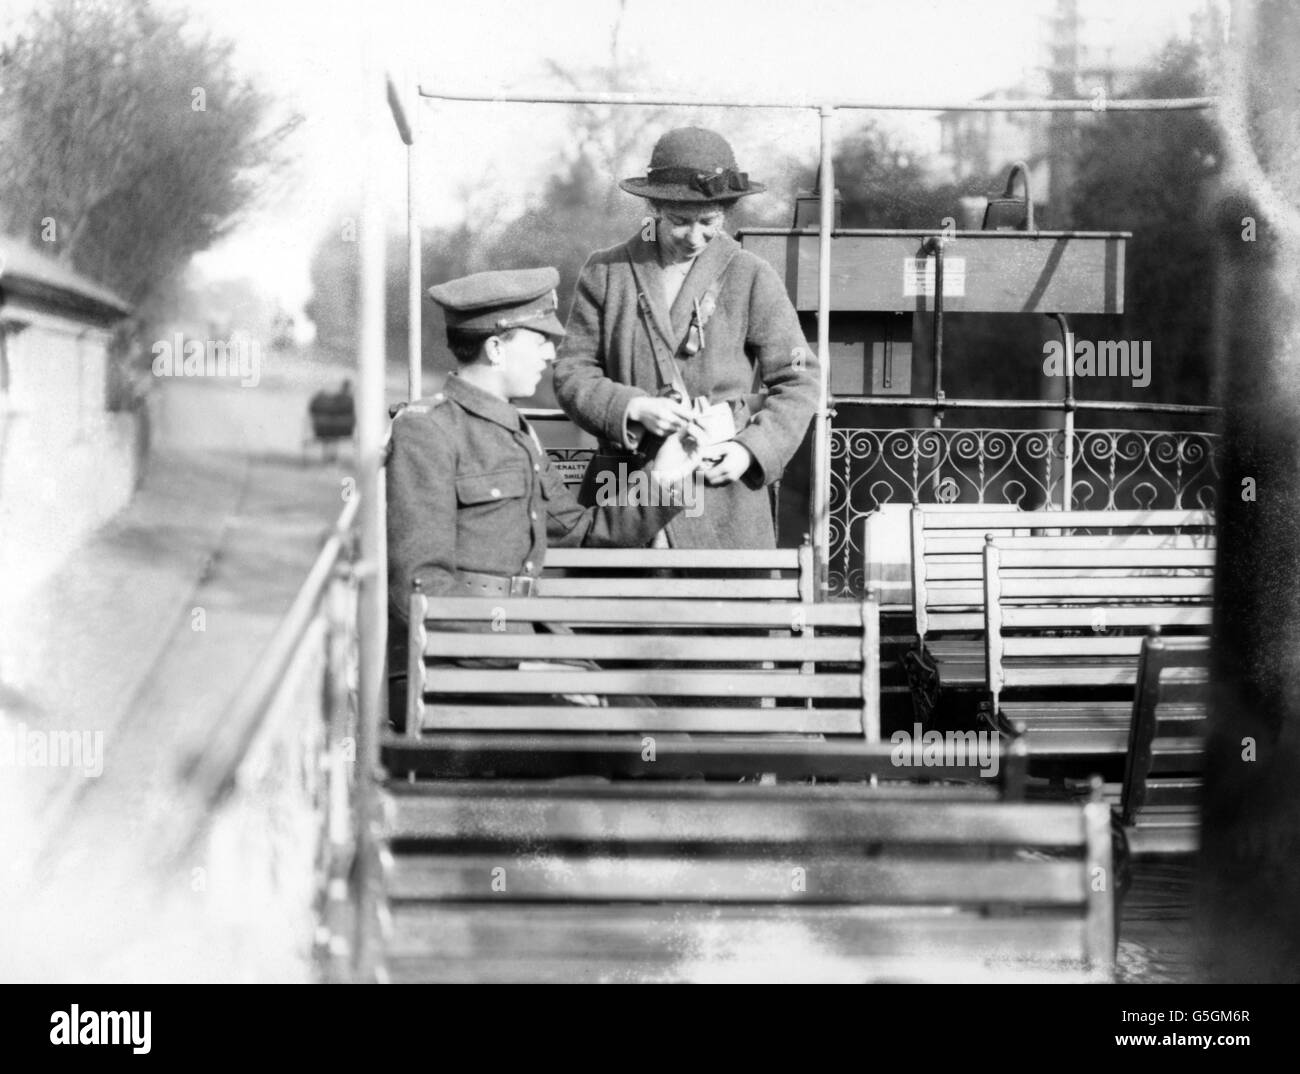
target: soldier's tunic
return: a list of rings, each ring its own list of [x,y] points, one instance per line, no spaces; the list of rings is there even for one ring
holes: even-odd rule
[[[464,571],[508,579],[512,576],[540,577],[548,545],[632,546],[645,545],[681,506],[581,507],[519,413],[511,404],[454,375],[448,377],[442,392],[406,407],[394,418],[387,481],[389,551],[390,671],[397,677],[405,667],[406,624],[413,581],[418,578],[425,595],[474,595],[474,586],[465,584]],[[506,624],[511,629],[529,629],[522,625]]]

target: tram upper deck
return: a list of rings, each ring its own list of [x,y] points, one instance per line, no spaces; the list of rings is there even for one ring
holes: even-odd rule
[[[1081,878],[1114,869],[1109,828],[1121,777],[1087,752],[1051,757],[1051,776],[1092,777],[1086,802],[1025,803],[1026,728],[998,699],[1003,655],[984,647],[984,678],[963,698],[905,677],[901,653],[916,635],[909,584],[897,585],[879,621],[881,565],[866,558],[864,519],[920,505],[1004,506],[1022,520],[1047,573],[1068,576],[1082,540],[1123,527],[1066,518],[1072,508],[1210,508],[1215,456],[1207,433],[1078,428],[1072,371],[1035,399],[948,396],[944,381],[944,320],[955,312],[1048,313],[1070,351],[1070,315],[1121,312],[1125,233],[835,232],[830,223],[829,143],[824,138],[820,234],[761,230],[742,238],[779,270],[828,371],[804,460],[790,467],[776,503],[783,545],[811,544],[813,586],[794,583],[791,602],[718,598],[719,575],[675,612],[662,600],[654,614],[633,595],[546,598],[530,607],[569,628],[560,634],[490,639],[513,664],[499,671],[416,674],[404,734],[394,737],[362,714],[379,781],[359,784],[354,970],[393,977],[620,979],[676,978],[709,929],[743,945],[741,923],[805,930],[845,959],[855,980],[891,974],[972,978],[1009,957],[1032,975],[1064,972],[1105,979],[1113,970],[1117,884],[1101,899]],[[1029,685],[1056,686],[1062,668],[1073,693],[1058,709],[1061,731],[1086,732],[1104,716],[1108,733],[1132,718],[1142,636],[1158,603],[1174,611],[1151,622],[1203,625],[1204,556],[1196,559],[1195,593],[1139,520],[1071,584],[1045,590],[1032,570],[1006,607],[995,555],[981,557],[985,581],[968,614],[1003,613],[1028,626]],[[465,641],[435,629],[445,618],[495,612],[494,608],[414,606],[411,668]],[[1037,428],[961,428],[945,422],[956,411],[1038,413]],[[917,860],[899,844],[942,842],[939,828],[954,836],[956,859]],[[964,956],[942,973],[921,933],[940,929]],[[1053,846],[1051,871],[1011,875],[1026,846]],[[528,659],[611,661],[598,671],[528,670]],[[576,552],[550,571],[570,586],[598,567]],[[978,924],[1007,914],[1028,949],[1015,953],[1009,934],[978,936]],[[662,567],[630,558],[621,566],[638,594]],[[986,741],[991,750],[982,766],[954,763],[953,747]],[[707,646],[725,620],[734,634],[714,657],[740,663],[719,675]],[[583,446],[570,440],[549,445],[576,478]],[[1091,404],[1093,409],[1200,414],[1209,408]],[[893,564],[910,578],[918,560],[904,536]],[[990,791],[989,768],[1017,773]],[[1204,704],[1194,681],[1177,704]],[[665,665],[650,674],[632,665],[647,658]],[[812,865],[790,862],[802,844]],[[764,904],[757,917],[731,908]]]

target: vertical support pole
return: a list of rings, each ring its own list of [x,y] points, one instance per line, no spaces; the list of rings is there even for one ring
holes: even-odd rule
[[[374,917],[374,835],[379,723],[386,717],[383,694],[384,663],[387,635],[387,582],[385,532],[386,503],[382,471],[385,430],[385,237],[381,186],[374,171],[380,159],[378,140],[386,126],[376,118],[385,94],[385,81],[376,59],[376,45],[370,33],[363,31],[363,204],[361,234],[360,331],[357,414],[361,552],[358,601],[359,662],[358,677],[357,780],[358,911],[354,956],[359,974],[369,976],[372,970],[369,958]]]
[[[1065,349],[1066,393],[1063,405],[1064,414],[1063,475],[1063,485],[1061,499],[1061,507],[1063,511],[1072,511],[1072,483],[1074,446],[1073,441],[1075,430],[1075,406],[1073,360],[1074,352],[1074,339],[1065,314],[1053,314],[1057,321],[1061,331],[1063,345]]]
[[[418,578],[412,581],[413,590],[409,599],[408,632],[408,663],[406,719],[406,736],[408,740],[419,741],[423,728],[424,708],[425,660],[427,641],[426,619],[429,600],[423,592],[421,582]]]
[[[945,396],[943,385],[943,360],[944,326],[943,296],[944,290],[944,237],[941,235],[934,238],[933,245],[936,260],[935,269],[935,286],[933,308],[933,345],[935,410],[932,421],[933,427],[937,429],[942,427]]]
[[[864,600],[860,603],[862,632],[861,639],[861,666],[863,705],[863,731],[865,740],[871,744],[881,741],[880,639],[879,596],[875,588],[869,585]]]
[[[328,729],[326,763],[327,843],[326,899],[322,915],[328,932],[327,979],[332,983],[344,983],[348,980],[353,940],[349,927],[352,906],[347,879],[352,870],[355,841],[355,831],[350,812],[350,788],[353,784],[355,752],[347,747],[355,744],[350,716],[348,675],[351,656],[354,620],[349,581],[343,569],[337,564],[327,594],[328,633],[327,682]]]
[[[1089,799],[1084,808],[1085,843],[1087,918],[1085,928],[1085,939],[1090,974],[1101,983],[1114,980],[1117,941],[1115,915],[1116,885],[1117,881],[1113,857],[1110,806],[1103,800],[1101,776],[1093,775],[1090,781]],[[1100,885],[1094,883],[1098,875],[1105,881]]]
[[[407,146],[407,256],[408,278],[408,399],[413,402],[422,396],[422,305],[421,232],[416,213],[418,182],[417,153],[418,147],[412,130],[412,140]]]
[[[935,283],[933,307],[933,346],[935,410],[932,419],[932,428],[942,429],[945,397],[943,386],[944,311],[944,262],[945,236],[941,234],[931,240],[935,255]],[[936,467],[932,477],[932,486],[935,502],[940,502],[940,468]],[[941,453],[943,447],[937,445]]]
[[[985,615],[986,678],[991,700],[991,715],[997,722],[1000,712],[1000,696],[1004,683],[1002,623],[1000,560],[1000,553],[992,534],[986,534],[983,559]]]
[[[834,106],[823,104],[820,108],[820,190],[817,343],[820,376],[818,403],[814,421],[814,436],[811,508],[812,512],[811,527],[818,595],[823,598],[828,590],[830,527],[829,509],[830,489],[830,280],[831,260],[831,237],[834,215],[833,132]]]

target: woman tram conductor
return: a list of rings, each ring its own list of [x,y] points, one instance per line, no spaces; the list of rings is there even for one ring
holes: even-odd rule
[[[556,397],[567,414],[600,442],[583,488],[593,489],[597,470],[635,467],[657,438],[673,436],[691,424],[693,400],[729,404],[734,419],[735,436],[705,451],[703,507],[674,517],[656,543],[681,548],[772,548],[776,538],[767,487],[779,478],[804,437],[820,396],[817,359],[805,340],[796,313],[775,270],[724,231],[727,210],[739,199],[766,189],[738,170],[732,149],[720,135],[697,127],[667,131],[656,143],[646,176],[621,181],[621,189],[647,200],[654,216],[627,242],[591,255],[581,273],[554,377]]]

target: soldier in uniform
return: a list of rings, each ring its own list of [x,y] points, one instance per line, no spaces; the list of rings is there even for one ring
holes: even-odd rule
[[[484,272],[432,287],[428,295],[445,310],[448,343],[459,364],[440,392],[405,407],[394,417],[387,473],[390,623],[390,684],[395,716],[404,693],[409,599],[416,579],[425,595],[531,596],[536,590],[548,545],[643,546],[682,509],[680,505],[581,507],[551,463],[531,427],[509,400],[532,396],[565,331],[556,316],[558,271],[548,268]],[[508,629],[530,629],[523,624],[506,624]]]

